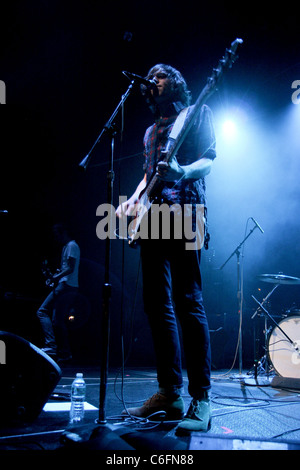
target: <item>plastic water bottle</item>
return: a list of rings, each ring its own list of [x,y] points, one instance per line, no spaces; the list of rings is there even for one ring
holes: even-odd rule
[[[71,387],[71,397],[70,420],[71,423],[78,423],[82,421],[84,417],[84,405],[86,393],[86,385],[82,373],[77,373]]]

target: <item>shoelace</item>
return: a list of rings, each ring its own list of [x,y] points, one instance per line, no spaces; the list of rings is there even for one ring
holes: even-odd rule
[[[197,412],[198,414],[200,411],[200,405],[201,401],[193,399],[191,403],[187,413],[187,417],[192,419],[196,419],[200,421],[203,421],[203,419],[197,416]]]

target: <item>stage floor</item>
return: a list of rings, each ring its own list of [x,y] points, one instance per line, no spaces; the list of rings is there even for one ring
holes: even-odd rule
[[[177,422],[156,422],[146,421],[138,422],[121,416],[124,401],[127,407],[140,405],[157,390],[155,370],[145,368],[125,368],[123,379],[121,371],[109,370],[105,408],[106,425],[99,425],[100,367],[80,366],[73,364],[62,368],[62,377],[40,415],[32,423],[20,423],[0,428],[0,450],[46,450],[95,449],[111,451],[129,450],[155,452],[174,451],[221,450],[242,449],[289,450],[300,449],[300,391],[297,387],[293,389],[275,388],[270,379],[266,385],[259,382],[266,382],[258,376],[258,383],[247,374],[240,374],[236,371],[213,371],[211,396],[213,416],[211,429],[206,433],[193,433],[189,436],[178,437],[175,431]],[[69,424],[70,387],[76,372],[82,372],[87,383],[86,408],[83,424],[73,427]],[[187,410],[190,400],[187,391],[187,380],[185,375],[185,390],[184,399]]]

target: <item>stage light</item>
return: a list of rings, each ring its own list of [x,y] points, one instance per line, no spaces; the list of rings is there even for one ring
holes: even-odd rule
[[[234,138],[237,134],[237,128],[235,122],[232,120],[229,119],[225,121],[224,122],[222,126],[222,132],[224,137],[227,138]]]
[[[216,133],[217,138],[220,138],[223,143],[227,145],[238,145],[238,140],[240,144],[242,138],[244,138],[244,134],[248,132],[250,116],[254,113],[249,103],[243,101],[239,101],[231,106],[220,108],[221,109],[214,114]]]

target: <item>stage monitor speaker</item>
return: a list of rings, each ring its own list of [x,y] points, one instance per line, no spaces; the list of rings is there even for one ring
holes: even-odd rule
[[[263,450],[267,451],[274,450],[300,450],[300,444],[297,442],[287,442],[276,440],[265,441],[258,439],[255,440],[246,438],[235,438],[199,435],[201,433],[192,433],[190,441],[189,449],[194,451],[205,450]]]
[[[273,388],[278,388],[296,390],[300,390],[300,380],[299,378],[285,377],[279,376],[275,376],[272,380],[271,385]]]
[[[16,335],[0,330],[0,423],[5,423],[15,421],[31,421],[38,417],[44,406],[61,377],[61,370],[57,364],[46,354],[40,349],[28,341]]]

